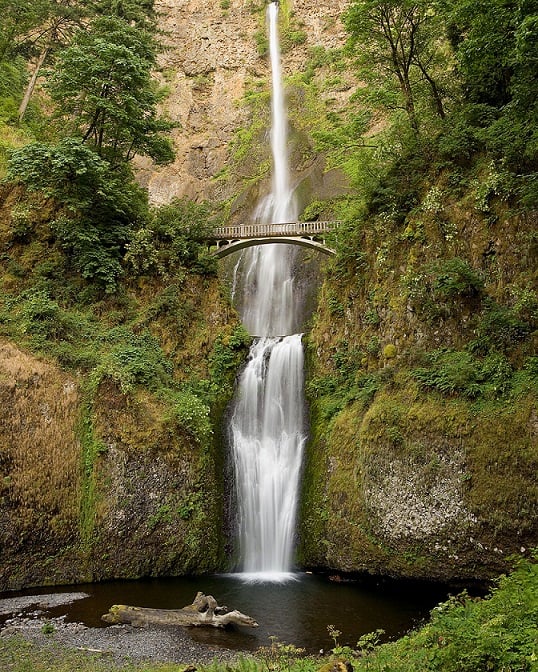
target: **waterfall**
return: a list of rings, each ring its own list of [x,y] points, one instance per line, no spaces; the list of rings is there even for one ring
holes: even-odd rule
[[[230,431],[237,497],[240,567],[244,576],[272,580],[288,576],[293,564],[294,533],[303,447],[305,442],[303,380],[303,348],[298,330],[301,296],[294,286],[293,271],[297,249],[291,245],[273,244],[250,248],[242,254],[244,294],[242,320],[249,332],[255,336],[247,364],[238,382],[230,424]],[[272,106],[271,148],[273,157],[272,192],[258,204],[255,215],[257,221],[268,223],[282,223],[296,220],[298,215],[291,185],[287,147],[287,122],[281,72],[278,33],[278,3],[271,3],[268,8],[272,81]]]

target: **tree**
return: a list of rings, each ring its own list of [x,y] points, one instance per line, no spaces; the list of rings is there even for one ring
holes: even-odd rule
[[[154,9],[154,0],[87,0],[89,6],[93,14],[97,16],[113,16],[121,19],[132,25],[136,25],[139,28],[145,29],[151,32],[156,32],[156,13]]]
[[[46,59],[54,50],[67,44],[75,27],[80,25],[81,20],[85,13],[85,0],[19,0],[15,2],[8,0],[0,0],[0,14],[2,18],[0,25],[0,66],[4,63],[13,63],[17,57],[24,56],[27,60],[36,57],[36,63],[18,110],[18,117],[20,122],[25,113],[41,69]]]
[[[87,30],[78,30],[70,46],[59,54],[55,70],[51,74],[47,87],[53,100],[57,105],[56,117],[61,122],[64,133],[79,137],[103,158],[115,165],[131,160],[136,153],[148,155],[161,164],[174,159],[170,141],[162,133],[173,126],[157,116],[157,107],[160,96],[151,74],[156,64],[157,44],[152,34],[117,17],[108,16],[94,19]]]
[[[439,118],[444,118],[445,114],[441,93],[434,74],[439,52],[437,46],[442,32],[439,28],[439,22],[434,3],[423,0],[354,0],[344,16],[344,23],[349,35],[347,46],[348,52],[353,54],[363,68],[361,73],[371,80],[382,80],[382,90],[380,94],[386,105],[398,107],[390,86],[391,80],[395,81],[411,126],[418,133],[418,123],[416,107],[417,89],[420,83],[425,82]]]
[[[114,291],[123,272],[121,261],[133,230],[147,218],[147,193],[134,183],[129,165],[113,168],[79,139],[65,138],[56,145],[32,143],[14,151],[10,159],[7,178],[15,183],[24,184],[29,191],[36,191],[54,200],[57,209],[51,228],[60,247],[65,251],[73,268],[85,278],[94,281],[110,292]]]
[[[461,0],[453,5],[449,15],[451,39],[455,50],[464,92],[467,115],[478,129],[484,146],[497,158],[506,160],[519,174],[536,170],[538,154],[538,101],[536,94],[538,87],[538,17],[536,0]]]
[[[76,28],[81,26],[81,22],[85,14],[83,3],[76,0],[47,0],[42,6],[39,24],[25,35],[25,43],[40,51],[18,111],[18,121],[22,121],[42,67],[50,52],[67,44]]]
[[[2,18],[0,22],[0,61],[10,60],[19,51],[21,43],[25,40],[29,32],[43,21],[47,14],[48,8],[48,0],[17,0],[17,3],[12,0],[0,0],[0,14]]]

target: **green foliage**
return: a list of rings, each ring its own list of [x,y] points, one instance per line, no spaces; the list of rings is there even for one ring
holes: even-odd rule
[[[156,22],[156,14],[154,6],[154,0],[86,0],[93,14],[104,16],[113,16],[127,22],[128,24],[133,25],[140,29],[144,29],[151,33],[157,29]]]
[[[423,389],[435,390],[444,394],[453,395],[458,394],[470,399],[482,396],[486,398],[495,398],[507,393],[511,389],[512,383],[513,368],[507,359],[497,352],[481,359],[466,351],[437,350],[426,356],[429,366],[413,370],[413,375],[419,382]]]
[[[332,659],[320,669],[324,671],[340,667],[343,655],[351,663],[355,672],[444,672],[472,672],[490,670],[510,672],[530,672],[536,668],[538,602],[536,598],[538,586],[538,564],[520,560],[511,575],[501,577],[487,599],[472,598],[464,592],[432,609],[429,622],[394,642],[379,644],[381,630],[365,634],[359,641],[356,648],[338,646],[340,632],[329,625],[328,629],[335,642]]]
[[[290,50],[294,47],[304,44],[307,40],[307,33],[303,30],[299,28],[295,29],[290,26],[281,34],[281,40],[280,38],[282,52],[285,53]]]
[[[114,291],[123,272],[121,262],[130,231],[138,219],[146,215],[146,195],[133,181],[129,169],[113,170],[110,165],[77,139],[65,138],[56,145],[33,143],[13,152],[10,161],[7,179],[25,185],[29,191],[37,191],[56,200],[63,212],[51,225],[60,246],[68,253],[74,267],[84,278],[94,281],[110,292]]]
[[[426,320],[432,320],[453,315],[457,309],[470,302],[477,302],[481,297],[484,290],[484,282],[481,274],[471,267],[465,259],[455,257],[426,264],[419,272],[403,278],[403,282],[407,290],[409,299],[415,311]]]
[[[266,670],[278,670],[284,672],[290,672],[293,670],[304,670],[304,672],[313,672],[315,669],[314,661],[303,658],[305,650],[294,645],[280,642],[276,636],[270,636],[271,643],[270,646],[260,647],[257,652],[257,657],[261,664],[261,667]]]
[[[531,331],[531,325],[519,317],[514,309],[489,301],[478,323],[476,330],[477,338],[470,343],[470,349],[474,352],[484,353],[494,350],[508,352],[525,340]]]
[[[436,297],[447,299],[453,299],[459,297],[474,297],[479,295],[483,290],[484,285],[483,280],[477,272],[464,260],[458,257],[441,261],[431,268],[433,275],[432,289]]]
[[[340,365],[340,369],[336,375],[329,375],[310,379],[306,385],[306,394],[313,408],[314,413],[323,423],[327,423],[349,404],[358,402],[363,409],[367,408],[372,402],[376,394],[383,386],[391,374],[388,368],[369,374],[360,368],[361,357],[359,352],[354,352],[344,366]],[[337,365],[340,358],[336,358]]]
[[[345,309],[342,303],[336,296],[331,294],[327,298],[327,304],[330,314],[336,317],[343,317],[345,313]]]
[[[173,395],[170,400],[173,401],[169,417],[169,421],[177,424],[179,428],[188,433],[202,446],[206,446],[214,433],[210,419],[210,407],[198,396],[189,390],[184,390]]]
[[[42,191],[45,196],[55,198],[71,210],[88,209],[94,204],[96,190],[104,185],[109,174],[108,164],[78,140],[73,138],[65,138],[57,145],[48,145],[41,143],[34,143],[12,152],[7,179],[17,183],[22,183],[31,191]]]
[[[104,357],[102,362],[91,372],[91,379],[95,387],[105,378],[109,378],[118,384],[122,392],[127,395],[137,385],[141,385],[151,390],[156,391],[170,384],[173,366],[162,350],[157,340],[148,332],[140,334],[135,334],[122,326],[106,333],[103,338],[110,342],[121,341],[114,345]]]
[[[203,493],[199,491],[194,491],[187,494],[182,499],[179,504],[171,504],[169,503],[161,504],[158,508],[152,515],[148,517],[147,526],[151,531],[161,525],[168,525],[177,526],[178,520],[191,520],[198,513],[202,516],[203,500]]]
[[[256,44],[257,50],[260,57],[266,56],[269,52],[269,41],[265,30],[259,30],[255,32],[254,37]]]
[[[209,369],[212,383],[216,389],[221,391],[227,388],[231,391],[231,382],[235,377],[240,361],[244,356],[251,341],[249,334],[243,326],[240,325],[235,328],[230,337],[226,339],[221,336],[216,338],[209,360]]]
[[[371,355],[375,357],[379,355],[381,345],[378,337],[374,335],[369,340],[366,346],[366,351]]]
[[[17,57],[13,61],[7,62],[0,61],[0,122],[7,122],[14,123],[16,120],[20,94],[26,81],[26,66],[24,61],[21,57]]]
[[[127,246],[126,261],[136,274],[169,276],[178,274],[179,269],[187,267],[204,274],[213,274],[216,270],[216,262],[208,253],[207,240],[210,236],[213,228],[208,202],[198,203],[185,198],[175,200],[168,204],[152,210],[148,223],[134,232]]]
[[[369,87],[363,91],[372,103],[390,108],[401,107],[406,111],[411,128],[417,133],[419,128],[418,105],[421,96],[428,95],[439,117],[444,118],[445,114],[443,98],[438,80],[446,66],[446,59],[441,59],[439,41],[443,31],[440,25],[441,16],[436,7],[437,3],[407,0],[380,2],[376,0],[354,0],[344,15],[344,23],[349,34],[348,51],[358,63],[361,77],[369,83]]]
[[[157,112],[159,97],[156,87],[151,78],[151,73],[156,64],[156,44],[152,34],[120,18],[111,16],[94,18],[88,28],[77,32],[68,48],[59,54],[57,67],[49,74],[48,87],[51,96],[57,107],[56,115],[63,130],[67,128],[67,133],[79,138],[115,166],[131,159],[136,154],[147,154],[160,164],[173,160],[172,146],[161,134],[171,126],[159,118]]]
[[[488,600],[474,600],[465,594],[452,598],[432,611],[431,621],[420,630],[404,637],[395,643],[383,645],[377,648],[359,665],[357,669],[405,671],[473,672],[477,670],[534,670],[536,660],[536,620],[538,616],[538,602],[535,597],[538,583],[538,565],[523,561],[511,576],[501,578]]]
[[[251,342],[251,338],[242,325],[237,325],[231,334],[226,336],[222,334],[217,335],[208,361],[209,379],[192,379],[185,387],[190,393],[198,397],[204,405],[211,409],[215,417],[220,417],[225,405],[232,397],[237,370],[244,361],[249,346]]]
[[[53,299],[49,290],[45,287],[35,286],[15,296],[4,297],[3,308],[0,312],[0,328],[3,334],[23,340],[28,338],[35,348],[48,350],[53,347],[52,342],[59,343],[65,343],[77,340],[83,340],[89,337],[93,330],[93,326],[87,317],[74,311],[65,310],[57,300]]]
[[[94,468],[99,455],[106,452],[107,448],[97,436],[94,430],[94,397],[96,389],[90,380],[90,384],[85,386],[83,402],[81,408],[78,433],[82,450],[82,494],[80,502],[80,517],[79,521],[80,533],[83,546],[90,547],[94,539],[94,532],[96,516],[96,485],[94,475]]]
[[[53,623],[49,622],[45,622],[41,628],[41,632],[46,635],[49,635],[54,633],[55,632],[55,628]]]
[[[15,3],[8,0],[0,0],[0,11],[2,18],[0,25],[0,62],[8,61],[16,55],[28,39],[33,29],[41,25],[46,18],[52,3],[47,0],[19,0]]]
[[[522,2],[513,7],[502,0],[472,2],[463,0],[454,4],[449,15],[451,23],[451,37],[463,82],[466,98],[470,106],[480,106],[484,113],[478,123],[474,125],[478,137],[498,159],[503,157],[514,170],[521,173],[532,167],[536,168],[537,144],[536,121],[538,117],[538,104],[535,96],[529,92],[536,90],[538,79],[538,67],[535,59],[529,57],[531,51],[535,51],[538,32],[535,8],[530,3]]]
[[[121,256],[128,234],[127,226],[104,227],[97,222],[88,221],[84,218],[76,219],[61,217],[52,222],[51,227],[60,245],[65,251],[83,278],[90,280],[101,286],[110,294],[118,288],[118,280],[123,274],[121,263]]]

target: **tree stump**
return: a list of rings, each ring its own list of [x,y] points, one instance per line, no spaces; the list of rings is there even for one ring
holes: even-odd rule
[[[113,605],[102,618],[105,622],[115,624],[130,624],[134,626],[142,626],[150,624],[165,625],[175,625],[186,627],[208,626],[222,628],[232,624],[248,627],[258,627],[258,623],[252,618],[236,610],[228,612],[227,606],[219,606],[214,597],[198,592],[192,604],[179,609],[158,609],[124,605]]]

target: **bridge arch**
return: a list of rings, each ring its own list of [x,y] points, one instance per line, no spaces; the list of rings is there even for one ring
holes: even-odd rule
[[[211,250],[212,254],[219,259],[227,256],[237,251],[253,246],[278,243],[292,244],[314,249],[326,255],[334,255],[336,251],[326,246],[324,242],[317,241],[312,238],[298,237],[289,237],[279,236],[277,237],[251,238],[243,239],[236,239],[228,241],[219,240],[216,249]]]
[[[312,222],[297,222],[266,224],[250,224],[217,228],[208,243],[210,251],[218,258],[223,258],[236,251],[258,245],[278,243],[284,243],[297,245],[314,249],[324,254],[331,255],[335,254],[334,250],[326,245],[324,234],[336,229],[340,222],[336,221],[316,221]]]

